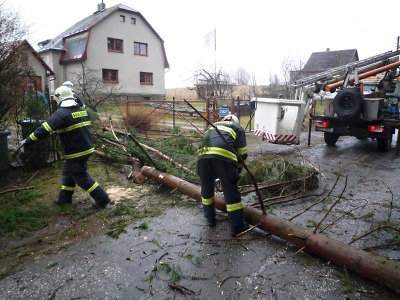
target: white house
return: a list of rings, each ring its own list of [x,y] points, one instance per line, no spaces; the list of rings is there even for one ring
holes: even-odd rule
[[[83,74],[83,70],[90,70],[95,73],[97,78],[115,89],[118,94],[137,99],[163,99],[165,95],[165,72],[169,67],[163,40],[140,12],[121,4],[106,8],[104,3],[100,3],[94,13],[70,27],[53,39],[39,43],[38,53],[51,68],[55,74],[54,84],[50,88],[52,92],[65,81],[70,80],[77,86],[76,74]]]

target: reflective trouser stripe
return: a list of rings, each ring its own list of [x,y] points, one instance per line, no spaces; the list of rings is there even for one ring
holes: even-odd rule
[[[208,198],[203,198],[202,196],[201,200],[202,198],[202,204],[205,205],[212,205],[214,202],[214,197]]]
[[[86,191],[89,193],[90,193],[98,187],[98,183],[96,182]]]
[[[237,202],[239,203],[227,204],[227,206],[226,204],[227,212],[231,212],[236,211],[242,209],[243,209],[243,205],[242,202]]]
[[[61,190],[70,191],[74,191],[74,187],[73,187],[62,185],[61,188]]]

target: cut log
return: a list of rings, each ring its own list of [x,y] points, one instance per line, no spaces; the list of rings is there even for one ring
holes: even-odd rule
[[[252,225],[259,224],[261,229],[287,241],[309,253],[313,254],[334,264],[340,267],[345,267],[346,270],[367,278],[400,294],[400,265],[390,260],[353,247],[342,242],[332,239],[321,234],[311,232],[289,221],[277,217],[271,214],[264,215],[261,211],[251,207],[244,207],[244,213],[247,221]],[[201,191],[199,186],[191,183],[169,174],[161,172],[145,165],[141,170],[142,174],[149,178],[153,178],[164,184],[169,186],[198,201],[201,202]],[[215,195],[215,200],[216,208],[222,211],[226,212],[226,206],[222,196]]]

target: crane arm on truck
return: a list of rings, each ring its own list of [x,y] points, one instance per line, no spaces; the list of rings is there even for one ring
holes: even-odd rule
[[[388,151],[392,142],[392,136],[399,123],[398,105],[387,113],[387,102],[386,97],[388,93],[393,93],[396,87],[395,80],[400,74],[398,70],[400,66],[399,56],[400,50],[383,53],[369,58],[331,69],[295,81],[292,85],[296,92],[295,99],[304,99],[310,92],[315,93],[322,91],[333,93],[338,92],[325,108],[324,115],[310,115],[309,134],[308,144],[310,145],[311,130],[313,122],[317,131],[323,131],[326,144],[335,145],[340,136],[353,136],[359,139],[370,138],[377,140],[379,150]],[[371,76],[385,73],[379,77],[379,81],[370,93],[364,93],[363,86]]]
[[[321,90],[330,91],[325,87],[328,85],[337,83],[345,80],[350,74],[349,70],[356,70],[357,74],[362,74],[371,71],[375,72],[378,68],[386,66],[391,63],[391,58],[400,56],[400,50],[395,51],[389,51],[369,58],[344,65],[337,67],[303,78],[297,80],[290,86],[296,89],[296,92],[301,89],[307,87],[317,94]],[[379,71],[377,74],[384,71]]]

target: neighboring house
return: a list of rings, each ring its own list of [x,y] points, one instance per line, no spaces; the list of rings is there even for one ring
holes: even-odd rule
[[[313,52],[305,65],[302,70],[298,71],[292,71],[291,76],[292,82],[296,80],[329,70],[329,69],[345,65],[359,60],[358,53],[356,49],[343,50],[332,51],[328,48],[325,52]]]
[[[76,74],[83,74],[83,70],[95,71],[97,78],[120,95],[144,99],[165,99],[165,70],[170,67],[165,53],[164,42],[158,34],[140,12],[121,4],[106,8],[104,3],[100,3],[97,10],[93,14],[78,22],[53,39],[39,43],[38,53],[52,69],[56,75],[53,90],[67,80],[72,81],[77,87]]]
[[[54,78],[54,73],[51,69],[43,60],[37,53],[33,47],[25,40],[18,42],[18,43],[14,51],[22,53],[20,60],[20,65],[21,75],[23,78],[23,85],[21,88],[22,92],[26,91],[26,86],[33,84],[36,91],[44,92],[49,85],[51,79]]]

